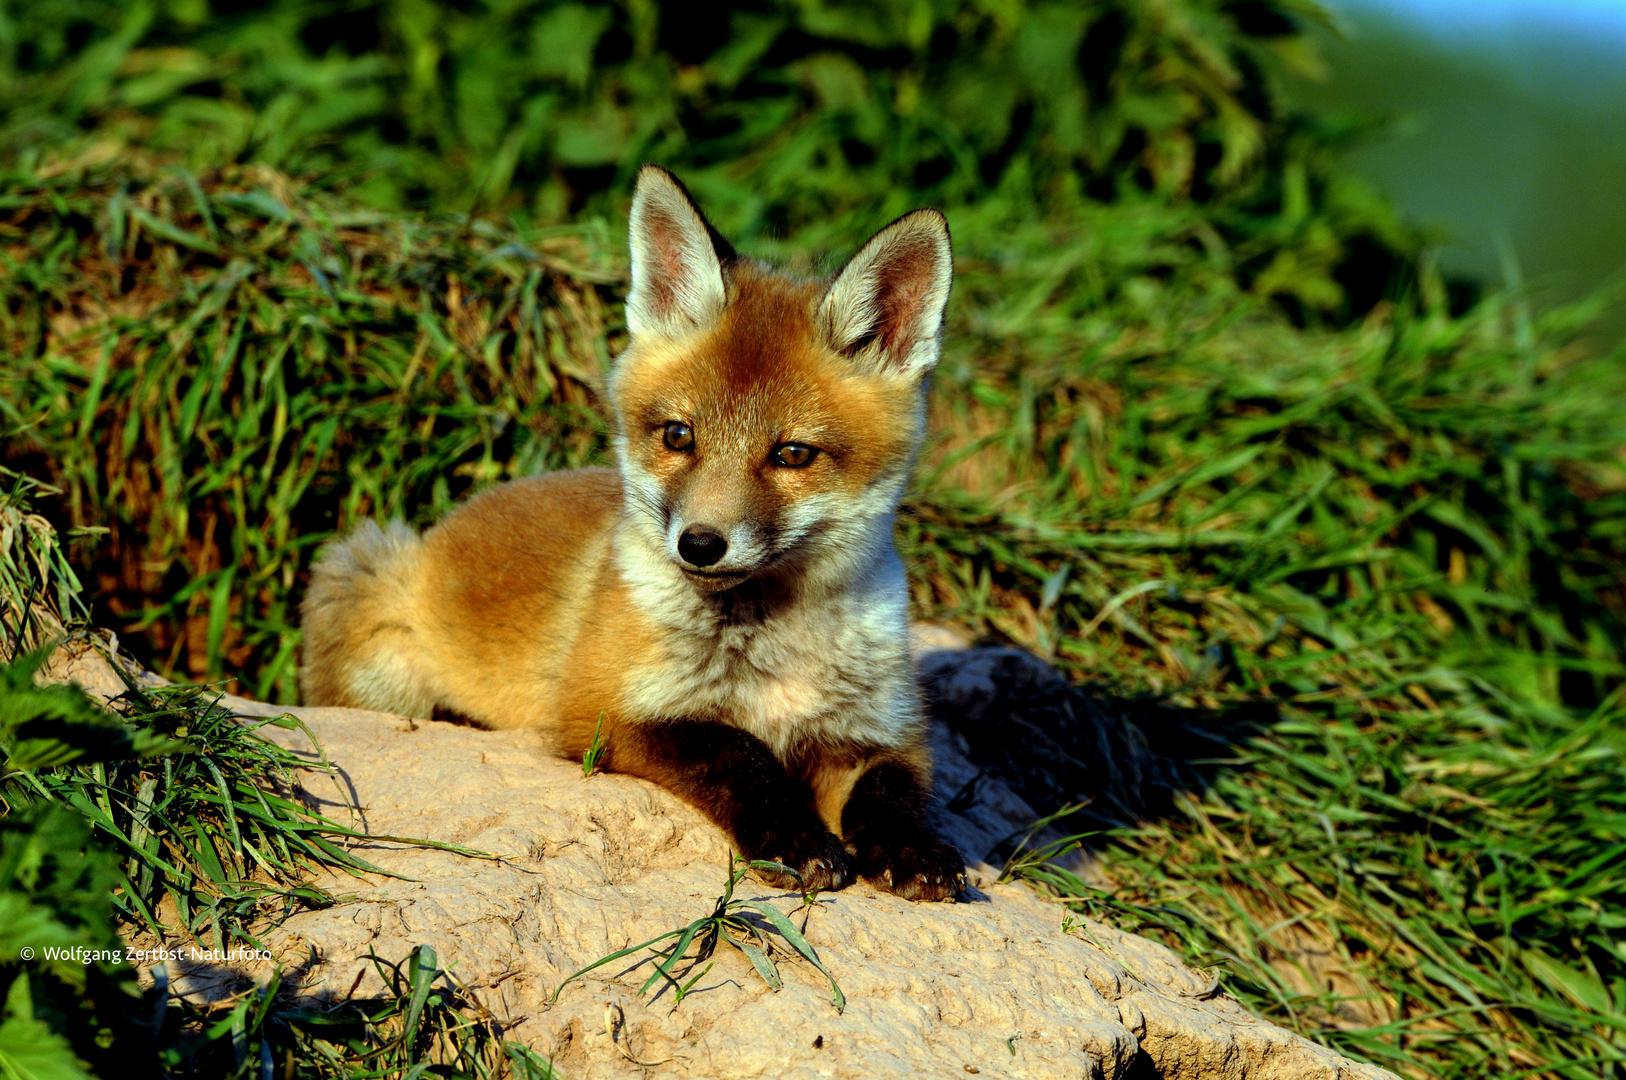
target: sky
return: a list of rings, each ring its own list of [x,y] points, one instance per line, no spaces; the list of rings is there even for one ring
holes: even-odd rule
[[[1546,24],[1590,34],[1601,34],[1611,37],[1626,49],[1626,0],[1337,0],[1336,7],[1374,9],[1414,22],[1443,38],[1499,34],[1529,23]]]
[[[1407,218],[1438,231],[1442,266],[1494,286],[1508,284],[1508,255],[1517,260],[1520,280],[1541,300],[1560,302],[1584,296],[1608,282],[1626,282],[1626,0],[1325,0],[1340,17],[1345,32],[1322,43],[1335,77],[1303,91],[1311,103],[1391,120],[1390,128],[1347,154],[1347,163],[1393,197]],[[1607,336],[1626,337],[1626,304],[1607,319]]]
[[[1365,24],[1376,18],[1398,28],[1410,29],[1447,50],[1458,51],[1498,63],[1507,77],[1522,83],[1532,96],[1584,99],[1618,97],[1622,94],[1621,72],[1626,71],[1626,0],[1327,0],[1333,11],[1342,17],[1345,28],[1358,38]]]

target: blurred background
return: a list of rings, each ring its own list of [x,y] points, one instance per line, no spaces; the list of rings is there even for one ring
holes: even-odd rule
[[[1326,10],[1309,3],[1021,3],[1016,0],[739,3],[703,20],[665,18],[654,3],[409,0],[146,0],[56,0],[48,4],[6,1],[0,21],[0,109],[5,147],[25,158],[83,133],[204,164],[255,160],[345,188],[378,207],[504,214],[535,224],[615,210],[637,163],[657,159],[678,168],[728,230],[748,241],[792,238],[805,249],[837,214],[843,236],[925,199],[952,206],[998,203],[1007,216],[1058,212],[1078,198],[1202,208],[1209,255],[1224,249],[1224,273],[1306,318],[1349,319],[1400,293],[1425,242],[1439,247],[1439,265],[1464,303],[1476,284],[1511,285],[1548,301],[1572,300],[1617,277],[1626,258],[1626,210],[1617,194],[1626,173],[1626,15],[1618,0],[1347,0]],[[1393,200],[1401,217],[1356,181],[1365,179]],[[1599,330],[1626,330],[1618,314]]]
[[[1571,300],[1621,278],[1626,268],[1626,0],[1341,0],[1334,8],[1339,32],[1317,31],[1331,77],[1294,86],[1294,97],[1306,106],[1386,122],[1344,157],[1347,166],[1378,185],[1410,220],[1433,226],[1445,270],[1486,282],[1523,286],[1548,302]],[[1617,312],[1603,324],[1614,337],[1626,332],[1626,317]]]
[[[1308,4],[751,3],[703,20],[663,18],[651,3],[440,3],[418,0],[345,3],[67,0],[10,4],[0,25],[0,98],[7,146],[27,152],[85,130],[207,163],[250,159],[321,176],[380,206],[509,213],[544,222],[610,206],[642,159],[678,165],[728,229],[750,238],[795,235],[834,212],[884,217],[917,197],[955,204],[996,194],[1019,209],[1050,208],[1076,194],[1112,199],[1130,189],[1229,208],[1227,238],[1259,241],[1264,219],[1293,228],[1318,215],[1329,228],[1282,251],[1279,236],[1240,253],[1242,279],[1316,313],[1352,315],[1395,286],[1393,262],[1418,246],[1383,208],[1327,179],[1322,150],[1335,150],[1440,245],[1442,270],[1463,280],[1528,287],[1549,300],[1571,300],[1620,274],[1626,247],[1626,8],[1614,0],[1349,0],[1325,11]]]

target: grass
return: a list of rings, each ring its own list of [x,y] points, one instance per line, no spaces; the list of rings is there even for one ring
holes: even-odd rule
[[[1176,938],[1197,962],[1213,964],[1263,1012],[1376,1062],[1415,1074],[1425,1062],[1444,1075],[1613,1076],[1622,1058],[1616,1044],[1626,1016],[1621,975],[1622,830],[1626,815],[1621,783],[1618,703],[1570,724],[1528,723],[1498,739],[1473,730],[1455,710],[1431,718],[1376,715],[1315,723],[1285,721],[1253,741],[1206,799],[1183,799],[1173,828],[1124,830],[1117,835],[1126,855],[1112,860],[1104,888],[1080,888],[1081,910],[1114,913],[1116,923]],[[1156,870],[1164,860],[1179,863],[1178,875]]]
[[[455,985],[430,946],[417,946],[400,964],[369,957],[386,988],[377,999],[354,999],[319,1008],[284,998],[278,978],[206,1013],[181,1002],[172,1010],[171,1029],[160,1033],[159,1040],[169,1044],[160,1057],[168,1074],[239,1078],[293,1076],[353,1080],[430,1075],[467,1080],[560,1080],[552,1065],[521,1044],[502,1040],[499,1026],[481,1009],[476,999]]]
[[[434,950],[421,945],[399,965],[372,958],[387,991],[377,999],[315,1003],[275,971],[264,985],[245,984],[227,1001],[201,1004],[169,996],[164,967],[152,969],[157,985],[143,994],[132,966],[113,961],[130,937],[166,943],[195,940],[231,950],[301,907],[330,905],[335,897],[308,882],[317,868],[388,874],[338,845],[361,838],[481,854],[455,845],[358,833],[307,808],[296,773],[327,768],[283,749],[259,733],[265,726],[300,727],[297,719],[234,717],[213,688],[173,685],[147,690],[134,683],[105,709],[72,685],[35,686],[36,673],[53,643],[99,643],[117,662],[117,649],[83,628],[77,587],[53,529],[29,509],[29,500],[53,490],[9,473],[10,491],[0,503],[0,629],[7,643],[0,668],[0,995],[0,1075],[10,1080],[85,1080],[94,1075],[320,1076],[349,1078],[416,1075],[553,1080],[551,1064],[502,1036],[491,1017],[469,1018],[477,1002],[437,967]],[[52,947],[90,949],[92,960],[52,959]]]
[[[1049,763],[1041,813],[1096,795],[1080,817],[1100,852],[1100,876],[1081,882],[1030,856],[1017,868],[1082,912],[1161,937],[1265,1016],[1412,1077],[1620,1077],[1619,1031],[1626,1022],[1626,812],[1619,740],[1626,682],[1626,479],[1618,417],[1626,414],[1626,357],[1585,339],[1587,307],[1532,314],[1518,297],[1494,297],[1460,315],[1426,261],[1397,297],[1346,328],[1301,325],[1234,271],[1247,252],[1205,243],[1200,212],[1133,198],[1047,220],[989,202],[956,214],[958,284],[932,409],[933,440],[899,528],[918,614],[1037,651],[1075,681],[1032,707],[1055,738],[1111,727],[1138,767],[1088,791],[1100,759],[1080,744]],[[432,517],[475,486],[603,453],[598,381],[619,340],[620,258],[600,225],[525,231],[479,221],[380,216],[267,171],[235,167],[198,175],[85,159],[11,177],[0,192],[4,347],[21,361],[0,375],[7,461],[36,466],[66,494],[48,510],[64,524],[110,529],[91,561],[97,611],[170,671],[236,677],[254,694],[293,697],[294,607],[311,553],[335,529],[367,513]]]
[[[332,765],[289,752],[259,733],[265,728],[304,729],[297,717],[241,717],[222,705],[219,692],[200,686],[174,686],[145,690],[132,685],[111,708],[149,738],[163,739],[174,749],[160,758],[99,763],[80,769],[25,773],[17,782],[22,795],[69,804],[115,841],[132,874],[116,902],[122,916],[160,938],[175,933],[209,942],[223,952],[241,941],[258,948],[252,928],[304,906],[327,906],[334,898],[305,884],[315,867],[388,875],[384,870],[338,845],[358,840],[432,847],[478,858],[479,851],[432,841],[357,832],[313,811],[297,771],[332,772]]]
[[[661,5],[523,0],[492,6],[437,1],[346,4],[300,0],[251,0],[214,10],[173,2],[135,9],[114,0],[21,6],[0,30],[0,161],[30,166],[80,135],[163,153],[203,173],[223,162],[250,162],[339,184],[374,207],[515,216],[539,225],[614,206],[642,162],[661,161],[685,176],[729,235],[755,242],[786,234],[845,244],[845,223],[864,216],[873,229],[918,204],[1014,203],[1030,215],[1138,194],[1168,204],[1207,207],[1205,246],[1232,245],[1243,255],[1235,270],[1264,294],[1279,295],[1310,313],[1363,312],[1383,291],[1385,274],[1416,256],[1416,238],[1371,191],[1332,170],[1332,149],[1349,139],[1342,127],[1294,111],[1279,90],[1284,77],[1322,74],[1311,29],[1334,20],[1310,0],[1097,1],[1088,5],[964,0],[805,3],[771,0],[722,7],[701,24]]]
[[[607,747],[602,735],[602,724],[603,716],[602,712],[595,725],[593,736],[582,758],[582,769],[584,777],[593,775],[598,770],[600,762],[607,751]]]
[[[332,898],[303,884],[315,866],[379,874],[388,873],[338,845],[354,840],[397,842],[481,855],[457,845],[360,833],[311,810],[298,773],[334,771],[324,757],[314,761],[285,749],[261,734],[266,727],[307,730],[295,716],[241,717],[222,705],[219,690],[193,685],[145,687],[127,678],[125,692],[108,703],[109,716],[68,688],[33,686],[45,651],[20,654],[26,637],[85,641],[121,666],[116,647],[75,625],[82,608],[64,556],[52,528],[27,510],[27,500],[52,490],[18,477],[8,505],[0,505],[0,594],[5,603],[3,626],[12,643],[0,683],[5,689],[8,752],[0,790],[14,804],[54,803],[73,807],[119,850],[130,876],[113,900],[120,918],[162,939],[171,933],[206,941],[224,952],[241,940],[258,947],[249,928],[277,909],[332,903]]]
[[[81,585],[50,521],[31,511],[34,498],[59,496],[61,491],[28,476],[0,466],[0,555],[0,616],[5,638],[0,644],[10,658],[34,651],[60,631],[60,613],[82,617]]]
[[[265,170],[239,169],[206,180],[157,169],[131,187],[128,172],[91,164],[47,178],[14,177],[3,199],[11,214],[2,243],[12,245],[1,326],[14,355],[34,358],[0,375],[0,420],[10,431],[7,456],[63,481],[69,515],[107,521],[108,543],[95,547],[96,622],[140,633],[143,660],[194,681],[227,681],[262,700],[295,701],[295,585],[320,540],[341,520],[446,507],[473,485],[579,460],[601,441],[589,387],[607,360],[607,282],[616,279],[601,230],[578,227],[519,240],[480,223],[438,224],[387,217],[318,198]],[[123,279],[136,266],[147,284],[130,291]]]
[[[746,956],[763,982],[776,992],[783,986],[774,958],[775,946],[751,913],[771,927],[795,954],[808,961],[830,982],[832,1003],[838,1014],[845,1010],[846,999],[835,978],[805,938],[805,925],[799,930],[786,914],[768,902],[734,898],[734,889],[753,870],[792,875],[800,884],[800,874],[781,863],[732,857],[725,889],[709,914],[642,943],[617,950],[568,975],[555,989],[550,1001],[556,1003],[568,983],[608,963],[652,949],[655,969],[638,991],[639,997],[661,980],[672,987],[674,1004],[678,1004],[711,968],[711,963],[698,971],[693,970],[712,955],[720,942],[726,942]],[[685,973],[675,970],[693,944],[697,951]],[[803,893],[802,904],[810,913],[818,894]],[[658,950],[654,947],[675,938],[674,944]]]

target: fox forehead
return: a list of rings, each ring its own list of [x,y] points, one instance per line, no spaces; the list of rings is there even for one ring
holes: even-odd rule
[[[671,419],[692,424],[701,453],[761,457],[772,444],[782,441],[809,442],[831,455],[859,481],[909,457],[919,436],[921,406],[919,388],[885,374],[863,370],[829,347],[816,325],[815,310],[825,284],[799,281],[742,261],[730,268],[727,305],[715,325],[682,341],[643,341],[621,356],[615,378],[615,395],[624,437],[634,445]]]

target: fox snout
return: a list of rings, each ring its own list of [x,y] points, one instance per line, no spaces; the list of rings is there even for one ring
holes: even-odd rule
[[[697,587],[712,592],[740,583],[776,562],[778,541],[782,534],[780,520],[786,506],[762,482],[752,458],[725,438],[707,439],[703,428],[694,436],[695,445],[661,455],[658,463],[669,468],[657,490],[663,506],[663,547],[666,554]]]
[[[685,563],[697,568],[711,567],[724,557],[728,549],[728,542],[724,535],[709,525],[694,525],[684,529],[678,539],[678,551]]]
[[[771,541],[773,530],[748,514],[734,515],[690,511],[686,513],[681,501],[672,516],[665,545],[667,554],[696,586],[705,591],[726,589],[756,574],[773,562],[775,554]]]

